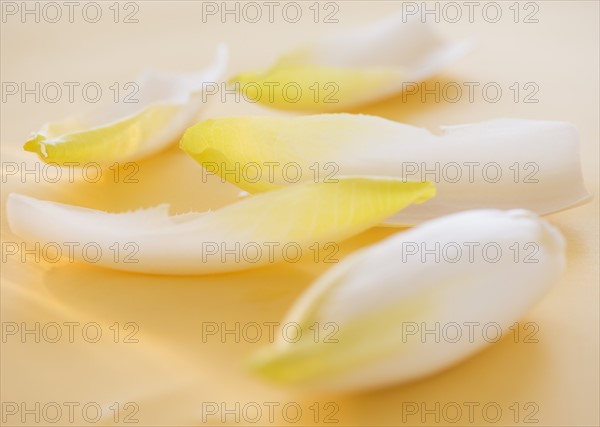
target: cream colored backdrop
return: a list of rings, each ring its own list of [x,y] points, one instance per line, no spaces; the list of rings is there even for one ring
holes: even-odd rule
[[[279,265],[245,273],[200,277],[166,277],[126,274],[78,264],[21,263],[17,256],[2,260],[1,292],[2,326],[79,322],[73,344],[64,338],[57,344],[18,335],[3,337],[1,357],[2,402],[25,402],[29,408],[54,402],[77,402],[76,417],[87,402],[102,404],[104,417],[98,424],[111,424],[118,403],[120,423],[137,405],[139,426],[221,424],[220,414],[203,418],[202,403],[226,403],[228,409],[256,401],[265,411],[259,425],[287,424],[280,408],[293,401],[304,411],[296,426],[323,422],[335,407],[337,425],[445,425],[445,418],[406,414],[407,403],[425,404],[429,410],[455,401],[465,411],[456,425],[492,425],[482,415],[482,407],[491,402],[503,411],[498,425],[526,424],[528,414],[541,426],[598,425],[598,322],[598,199],[588,204],[550,217],[568,239],[568,271],[557,286],[521,321],[538,324],[537,343],[514,342],[512,335],[452,369],[422,381],[369,393],[346,396],[322,396],[274,388],[244,374],[243,359],[262,344],[202,337],[202,323],[279,322],[294,300],[329,265],[309,263]],[[120,22],[115,23],[111,2],[101,4],[104,15],[97,24],[87,23],[76,8],[73,24],[65,16],[57,24],[9,15],[1,25],[1,82],[81,82],[98,82],[108,96],[111,83],[132,81],[145,67],[192,72],[209,64],[218,42],[227,42],[231,55],[229,73],[268,66],[281,52],[327,32],[350,28],[385,16],[400,8],[400,2],[338,1],[337,23],[314,23],[309,1],[301,3],[304,17],[293,25],[275,14],[275,22],[237,23],[230,17],[224,24],[218,15],[202,23],[202,2],[137,1],[136,23],[121,23],[129,9],[120,3]],[[458,103],[398,96],[359,111],[433,129],[440,125],[475,122],[497,117],[561,120],[572,122],[580,132],[584,175],[589,192],[598,195],[599,63],[599,4],[595,1],[538,1],[537,23],[514,22],[512,2],[500,2],[503,18],[495,24],[486,22],[477,8],[472,24],[465,16],[458,23],[440,22],[439,31],[451,39],[474,38],[477,48],[427,84],[458,82],[496,83],[504,90],[498,102],[488,102],[477,89],[472,103],[464,93]],[[214,178],[203,184],[201,169],[175,146],[160,155],[141,162],[136,183],[115,183],[107,177],[98,183],[35,183],[35,175],[2,177],[2,215],[7,194],[16,191],[44,198],[115,212],[169,202],[174,213],[220,207],[235,199],[239,190]],[[10,162],[33,169],[37,159],[20,148],[30,133],[46,123],[90,107],[76,90],[75,103],[64,97],[57,103],[7,96],[1,103],[1,140],[3,169]],[[214,102],[202,117],[247,114],[282,114],[245,103],[236,103],[230,95],[226,103]],[[389,236],[394,230],[375,228],[342,244],[340,258],[359,247]],[[104,336],[95,344],[81,339],[81,326],[96,321]],[[523,102],[528,81],[537,84],[536,103]],[[123,342],[128,321],[138,326],[134,343]],[[2,242],[15,241],[2,217]],[[470,421],[466,402],[476,402],[475,419]],[[278,403],[271,421],[265,402]],[[6,425],[21,425],[19,415],[9,416]],[[225,425],[249,424],[230,415]],[[509,87],[517,82],[521,89],[518,100]],[[27,416],[25,424],[42,425],[32,416]],[[71,424],[65,414],[58,424]],[[526,12],[521,2],[521,22]]]

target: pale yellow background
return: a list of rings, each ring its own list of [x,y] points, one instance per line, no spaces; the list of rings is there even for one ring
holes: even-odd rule
[[[2,322],[98,322],[107,336],[98,343],[24,344],[12,339],[2,345],[2,401],[49,402],[137,402],[139,425],[201,425],[201,402],[259,402],[300,402],[305,415],[296,425],[312,423],[311,403],[336,402],[338,425],[419,425],[419,417],[402,420],[402,402],[425,402],[429,408],[451,402],[498,402],[505,413],[498,425],[514,424],[510,404],[533,402],[540,407],[535,417],[540,426],[598,425],[598,199],[590,204],[549,217],[568,239],[568,271],[561,281],[522,321],[539,324],[538,344],[515,344],[509,337],[448,371],[422,381],[369,393],[349,396],[319,396],[274,388],[246,375],[241,364],[260,344],[211,341],[201,343],[201,322],[279,322],[296,297],[329,265],[319,264],[280,265],[249,272],[207,277],[163,277],[120,273],[84,265],[49,265],[11,261],[2,264]],[[21,23],[15,18],[1,25],[1,81],[31,82],[97,81],[105,88],[113,82],[128,82],[146,67],[191,72],[208,65],[217,43],[225,40],[232,50],[229,73],[268,66],[280,52],[323,34],[381,18],[400,7],[396,2],[340,2],[339,24],[314,24],[308,15],[298,23],[220,23],[217,18],[202,24],[200,2],[139,2],[138,24],[113,24],[109,16],[98,23]],[[486,103],[479,92],[473,104],[464,97],[458,104],[412,101],[404,104],[399,96],[360,111],[433,129],[439,125],[474,122],[500,116],[571,121],[580,132],[584,176],[589,192],[598,195],[598,63],[599,59],[598,2],[539,2],[538,24],[514,24],[508,8],[512,2],[502,2],[505,18],[493,25],[476,16],[476,23],[439,24],[439,31],[452,39],[471,37],[478,43],[472,54],[448,68],[435,81],[498,82],[505,91],[500,102]],[[140,164],[139,184],[83,183],[48,184],[22,183],[12,176],[2,187],[2,214],[7,194],[12,191],[115,212],[169,201],[173,212],[219,207],[234,200],[239,190],[216,179],[202,185],[200,168],[175,147]],[[26,137],[47,121],[56,120],[90,106],[83,103],[21,103],[14,97],[2,105],[1,130],[2,160],[35,163],[35,157],[19,150]],[[139,323],[138,344],[111,343],[109,326],[115,322]],[[213,104],[204,116],[277,113],[255,106],[230,102],[225,105]],[[514,82],[539,84],[538,104],[515,103],[508,88]],[[343,243],[341,256],[391,234],[393,230],[377,228]],[[486,425],[479,410],[472,424],[465,413],[457,425]],[[2,215],[2,239],[14,241]],[[284,423],[278,411],[275,424]],[[425,424],[437,424],[431,415]]]

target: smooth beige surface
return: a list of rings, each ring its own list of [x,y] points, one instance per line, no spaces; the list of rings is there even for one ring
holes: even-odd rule
[[[79,402],[76,417],[87,402],[99,402],[106,418],[98,424],[111,424],[114,413],[108,406],[119,402],[121,423],[132,407],[123,407],[128,401],[137,403],[139,425],[223,424],[218,414],[202,419],[202,402],[226,402],[228,408],[255,402],[264,410],[258,425],[287,424],[281,409],[288,401],[301,405],[302,417],[294,426],[315,422],[314,401],[319,403],[318,423],[336,408],[337,425],[421,425],[420,415],[407,415],[407,404],[413,402],[431,409],[456,401],[463,412],[456,425],[489,425],[482,411],[486,403],[501,407],[502,417],[495,425],[524,424],[528,420],[542,426],[598,425],[598,335],[598,199],[590,204],[548,217],[568,239],[568,271],[557,286],[520,322],[538,324],[537,343],[515,343],[511,335],[456,367],[420,382],[352,396],[319,396],[274,388],[246,375],[242,363],[250,353],[266,343],[236,342],[231,334],[225,344],[213,336],[203,343],[202,322],[248,323],[279,322],[294,300],[329,265],[309,263],[283,264],[248,272],[206,277],[166,277],[126,274],[85,265],[21,263],[15,256],[2,263],[2,321],[32,326],[37,322],[97,322],[104,333],[98,343],[84,342],[77,328],[74,343],[64,339],[55,344],[10,336],[2,344],[2,402],[57,403],[66,411],[58,424],[69,424],[65,402]],[[214,17],[203,23],[201,2],[139,2],[138,23],[114,23],[110,3],[103,4],[104,19],[95,24],[86,23],[76,11],[75,22],[37,23],[9,16],[1,29],[1,81],[6,82],[99,82],[110,100],[109,85],[133,80],[146,67],[190,72],[208,65],[217,43],[224,40],[231,47],[230,73],[268,66],[277,54],[306,40],[318,40],[319,35],[375,20],[401,8],[397,2],[339,2],[338,24],[312,23],[311,2],[301,4],[306,17],[291,25],[275,14],[276,23],[222,23]],[[465,17],[458,24],[440,23],[438,30],[450,38],[472,37],[478,43],[473,53],[427,83],[432,87],[437,82],[498,82],[504,93],[497,103],[486,102],[478,90],[472,103],[465,93],[458,103],[395,97],[359,111],[434,129],[439,125],[475,122],[500,116],[571,121],[580,132],[584,175],[589,192],[598,195],[599,63],[598,2],[537,2],[539,23],[513,23],[512,2],[502,2],[503,18],[496,24],[487,23],[476,10],[473,24]],[[2,176],[2,241],[16,241],[7,228],[3,207],[8,193],[15,191],[40,197],[114,212],[168,202],[175,213],[219,207],[236,199],[239,190],[214,178],[203,184],[201,169],[175,147],[140,163],[137,183],[113,183],[110,175],[98,183],[36,183],[34,176]],[[1,141],[3,170],[9,161],[32,168],[37,159],[19,148],[29,135],[46,121],[57,120],[91,106],[83,102],[69,103],[64,96],[60,103],[34,102],[11,97],[1,105]],[[245,103],[234,103],[231,96],[225,104],[214,102],[203,117],[245,114],[282,114]],[[395,230],[376,228],[342,244],[339,259],[355,249],[392,234]],[[515,102],[510,87],[514,82],[538,84],[537,103]],[[126,322],[138,324],[137,343],[123,343]],[[446,425],[442,409],[439,418],[428,414],[423,425]],[[111,327],[117,321],[122,332],[116,344]],[[238,424],[231,414],[224,425],[248,424],[242,416]],[[276,402],[273,421],[264,402]],[[20,425],[19,415],[7,418],[7,425]],[[474,419],[469,418],[468,402],[474,402]],[[26,424],[36,424],[34,416],[29,415]],[[455,417],[450,406],[446,417]],[[494,418],[494,407],[485,415]]]

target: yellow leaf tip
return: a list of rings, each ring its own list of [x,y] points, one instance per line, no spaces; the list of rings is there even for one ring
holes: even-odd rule
[[[23,146],[24,150],[30,152],[41,154],[41,143],[46,139],[43,135],[39,134],[33,134],[31,138],[27,141],[25,143]]]

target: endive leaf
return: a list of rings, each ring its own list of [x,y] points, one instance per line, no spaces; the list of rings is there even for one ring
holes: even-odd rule
[[[116,269],[159,274],[202,274],[240,270],[270,264],[286,258],[286,247],[291,247],[289,258],[297,259],[295,250],[307,250],[311,245],[336,242],[365,230],[412,203],[421,203],[434,195],[434,186],[429,183],[404,183],[397,179],[349,177],[340,179],[337,183],[306,183],[248,198],[213,212],[187,214],[169,217],[167,205],[126,213],[110,213],[52,202],[38,200],[14,193],[9,195],[7,206],[8,221],[12,231],[24,239],[42,244],[57,243],[61,248],[68,242],[75,242],[78,246],[74,253],[76,259],[90,260],[81,253],[86,244],[99,248],[100,257],[92,256],[95,264]],[[116,250],[121,250],[121,256],[117,258]]]
[[[470,42],[448,43],[441,40],[430,24],[420,22],[418,18],[398,14],[365,27],[329,36],[318,42],[298,49],[284,56],[271,68],[265,72],[243,72],[229,80],[248,98],[263,105],[281,109],[311,111],[339,111],[383,98],[401,91],[404,83],[421,81],[436,73],[445,65],[463,55],[472,48]]]
[[[134,161],[155,153],[177,140],[186,128],[194,122],[203,106],[202,93],[204,83],[217,81],[224,71],[227,61],[227,48],[222,44],[218,50],[217,59],[208,69],[196,74],[169,73],[149,71],[142,75],[136,84],[135,102],[122,102],[108,105],[91,113],[59,122],[46,124],[24,144],[25,150],[37,153],[42,161],[62,165],[71,162],[80,166],[91,161],[101,165],[108,165],[118,161]]]
[[[487,344],[498,340],[553,284],[565,267],[564,239],[558,230],[527,210],[476,210],[446,216],[395,235],[377,244],[354,253],[320,277],[297,302],[283,324],[296,323],[304,333],[296,343],[278,336],[274,344],[255,355],[252,361],[252,368],[262,376],[279,383],[326,390],[346,391],[377,387],[415,379],[443,369],[469,356]],[[326,324],[336,325],[335,341],[316,338],[309,332]]]
[[[469,125],[443,126],[441,135],[435,135],[427,130],[372,116],[345,114],[325,114],[290,118],[268,117],[243,117],[206,120],[187,130],[179,146],[209,171],[219,175],[249,192],[259,192],[287,185],[293,182],[284,172],[287,164],[302,170],[302,179],[334,179],[336,175],[377,175],[398,177],[407,180],[434,181],[438,196],[424,206],[412,206],[390,219],[388,223],[409,225],[461,210],[484,208],[525,208],[540,214],[547,214],[580,204],[590,197],[584,186],[580,164],[578,136],[572,125],[561,122],[508,119],[499,119]],[[262,169],[260,174],[243,173],[245,164]],[[236,169],[241,173],[230,173]]]

